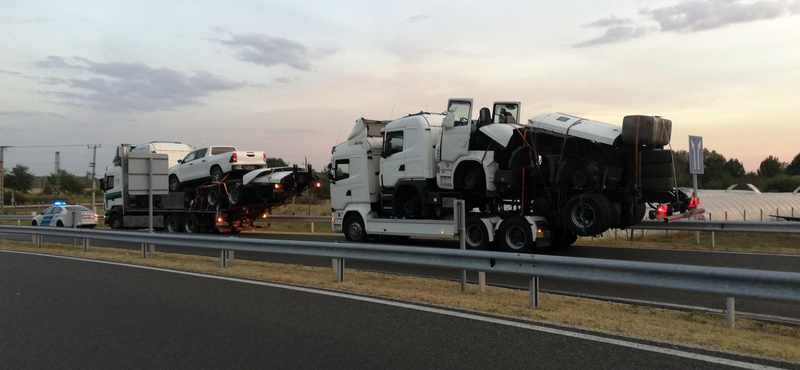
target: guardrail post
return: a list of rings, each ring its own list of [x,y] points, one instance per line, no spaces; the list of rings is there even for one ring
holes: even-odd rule
[[[149,244],[148,249],[148,253],[149,255],[153,255],[155,252],[155,244]]]
[[[727,327],[731,329],[735,329],[735,298],[731,297],[727,297],[726,300]]]
[[[332,268],[334,272],[334,273],[337,277],[337,282],[343,282],[344,280],[345,266],[345,261],[346,260],[342,259],[333,258],[332,261]]]
[[[461,251],[466,250],[465,216],[466,218],[465,202],[462,200],[456,200],[454,206],[455,204],[455,212],[457,216],[457,227],[459,235],[459,242]],[[460,284],[462,294],[467,292],[467,270],[462,270],[460,275]]]
[[[312,233],[316,232],[314,230],[314,222],[311,222],[311,233]]]
[[[744,221],[748,220],[746,218],[746,209],[744,209],[743,212],[743,221]]]
[[[84,252],[88,252],[89,244],[89,240],[88,238],[84,238],[82,242],[82,251]]]
[[[538,308],[540,304],[539,299],[539,277],[533,276],[530,281],[530,298],[529,307],[533,309],[534,308]]]
[[[478,273],[478,288],[479,292],[483,292],[485,291],[486,281],[485,272],[481,271],[479,272]]]
[[[221,250],[220,251],[220,267],[223,268],[227,267],[228,264],[227,251],[223,249]]]
[[[145,243],[141,244],[141,257],[142,259],[146,259],[147,253],[147,244],[143,244]]]
[[[234,251],[232,250],[228,250],[227,253],[227,257],[228,261],[233,261],[234,259]]]
[[[17,222],[19,227],[20,225],[21,227],[21,220],[18,219]]]
[[[760,221],[763,221],[763,209],[760,209]]]
[[[711,233],[710,237],[711,248],[714,249],[715,247],[715,231],[712,230]],[[713,214],[709,213],[709,221],[713,220],[712,219],[712,215]]]

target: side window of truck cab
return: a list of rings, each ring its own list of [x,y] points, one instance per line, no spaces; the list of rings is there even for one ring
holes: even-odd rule
[[[335,176],[334,180],[338,182],[339,181],[349,178],[350,174],[350,168],[349,170],[350,163],[350,159],[340,159],[335,161],[334,172]]]
[[[183,160],[183,163],[186,163],[191,161],[195,159],[197,153],[198,152],[194,151],[186,155]]]
[[[401,129],[401,131],[386,132],[384,152],[386,157],[393,155],[393,154],[402,152],[404,147],[404,133]]]

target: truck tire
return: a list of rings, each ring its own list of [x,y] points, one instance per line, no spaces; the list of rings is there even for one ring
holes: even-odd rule
[[[366,232],[362,217],[357,214],[353,214],[346,217],[344,221],[343,227],[346,240],[350,241],[359,242],[365,242],[368,240],[368,236]]]
[[[579,236],[593,236],[604,232],[611,227],[613,218],[611,205],[605,196],[595,193],[580,195],[574,197],[568,201],[562,212],[562,217],[569,231]]]
[[[221,168],[220,166],[216,165],[210,169],[210,175],[211,181],[218,182],[222,181],[224,177],[224,173]]]
[[[228,201],[231,206],[238,206],[246,204],[249,198],[247,190],[245,186],[238,184],[231,189],[228,196]]]
[[[674,183],[673,177],[659,177],[643,178],[641,181],[640,186],[643,191],[653,192],[672,191],[675,184]]]
[[[225,208],[227,204],[228,199],[228,195],[223,195],[221,189],[210,189],[206,195],[206,201],[208,205],[212,207],[216,207]]]
[[[109,218],[109,222],[108,223],[111,229],[117,230],[122,229],[123,229],[123,221],[121,216],[117,213],[113,213]]]
[[[192,234],[201,233],[202,230],[199,219],[194,213],[189,213],[184,216],[183,221],[183,231],[188,234]]]
[[[673,160],[673,150],[661,150],[655,149],[653,150],[645,150],[640,152],[641,163],[644,168],[645,165],[656,164],[672,164]]]
[[[170,175],[169,178],[169,191],[172,192],[178,192],[182,190],[182,186],[177,176],[175,175]]]
[[[485,250],[489,249],[490,241],[489,231],[483,221],[477,216],[468,217],[465,223],[465,241],[466,249],[473,250]]]
[[[619,227],[622,228],[627,228],[637,224],[643,220],[646,213],[646,206],[641,203],[623,203],[622,208],[621,221]]]
[[[672,163],[660,163],[656,164],[643,164],[641,167],[641,174],[642,178],[649,177],[672,177],[673,173],[673,168]]]
[[[173,214],[169,214],[165,219],[164,224],[164,228],[166,232],[172,233],[181,232],[182,230],[181,224],[179,218]]]
[[[534,246],[533,233],[531,226],[525,218],[520,216],[513,216],[504,220],[500,225],[497,236],[498,242],[501,250],[506,252],[527,254],[532,252]]]

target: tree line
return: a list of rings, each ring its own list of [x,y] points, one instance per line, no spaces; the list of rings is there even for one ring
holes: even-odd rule
[[[791,162],[783,162],[777,157],[770,155],[762,161],[756,171],[747,172],[741,162],[735,158],[726,159],[724,155],[713,150],[704,149],[704,174],[698,176],[698,187],[702,189],[725,189],[731,185],[738,184],[738,189],[747,189],[747,184],[753,184],[762,191],[769,192],[790,192],[800,186],[800,154],[796,155]],[[675,167],[678,187],[692,187],[692,177],[689,173],[689,153],[685,151],[675,151]]]

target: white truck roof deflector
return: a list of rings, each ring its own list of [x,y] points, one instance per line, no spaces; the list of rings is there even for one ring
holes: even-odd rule
[[[522,128],[524,126],[516,124],[496,123],[498,124],[490,124],[482,127],[478,130],[491,139],[505,148],[507,147],[516,129]]]
[[[528,127],[534,130],[548,131],[554,133],[588,140],[609,145],[614,145],[620,137],[623,129],[619,126],[586,119],[562,113],[551,113],[547,114],[538,115],[533,118],[528,120]]]

